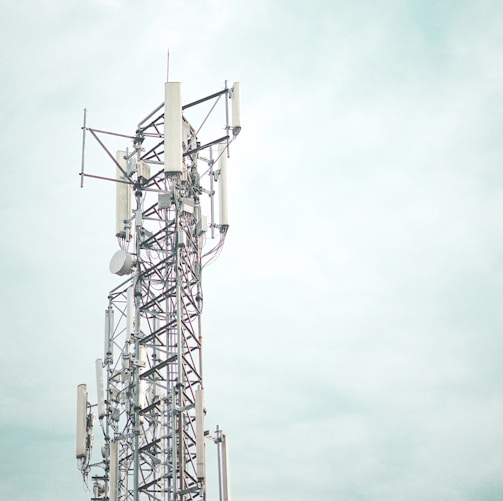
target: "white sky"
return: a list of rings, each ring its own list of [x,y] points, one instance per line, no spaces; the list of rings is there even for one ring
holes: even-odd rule
[[[94,360],[102,354],[103,313],[108,292],[118,281],[108,271],[109,260],[116,248],[114,233],[114,187],[92,180],[79,187],[82,108],[87,107],[90,126],[127,133],[163,99],[167,47],[171,52],[170,79],[182,81],[186,103],[221,89],[225,80],[241,82],[243,130],[231,153],[231,226],[222,257],[206,271],[204,320],[207,422],[221,425],[230,438],[232,494],[239,501],[369,500],[494,501],[503,497],[502,298],[503,121],[503,3],[496,1],[336,1],[236,0],[160,1],[94,0],[89,2],[4,0],[0,20],[0,110],[3,118],[0,137],[3,179],[0,213],[2,224],[1,294],[2,346],[0,353],[0,490],[2,499],[49,501],[87,500],[74,457],[76,384],[94,381]],[[89,153],[89,171],[113,170],[105,155]]]

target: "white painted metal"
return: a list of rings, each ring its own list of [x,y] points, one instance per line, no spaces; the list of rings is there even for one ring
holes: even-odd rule
[[[118,441],[112,440],[109,445],[110,449],[109,462],[109,482],[108,491],[109,501],[117,501],[117,482],[118,466],[117,457]]]
[[[147,381],[144,379],[140,379],[139,384],[139,406],[141,409],[145,407],[146,403],[146,397]],[[146,365],[147,357],[147,350],[145,346],[139,346],[139,364],[141,372],[140,373],[140,377]]]
[[[200,479],[204,479],[206,475],[205,443],[204,430],[204,390],[198,389],[195,394],[196,422],[196,446],[197,468],[197,477]]]
[[[227,146],[233,139],[218,133],[217,139],[196,137],[203,128],[189,122],[191,108],[211,99],[224,104],[226,131],[232,128],[235,137],[240,127],[239,100],[239,84],[185,106],[182,114],[180,82],[170,82],[165,85],[165,102],[138,125],[132,155],[122,150],[116,158],[129,176],[127,190],[118,197],[122,209],[127,206],[126,215],[117,215],[120,251],[112,258],[111,271],[126,280],[110,292],[105,318],[105,351],[103,362],[97,361],[98,410],[105,443],[103,461],[90,464],[90,422],[86,395],[80,435],[80,456],[84,478],[91,467],[103,468],[104,474],[97,476],[96,499],[115,501],[204,501],[206,497],[206,478],[202,349],[201,316],[203,304],[201,273],[202,267],[216,257],[223,245],[228,225],[227,204]],[[218,449],[221,486],[228,483],[227,456],[220,439]],[[218,146],[221,154],[218,170],[214,170],[211,151],[200,155],[198,150]],[[104,366],[106,392],[100,392],[98,365]],[[233,125],[228,122],[228,100],[233,95]],[[213,208],[218,198],[220,207],[220,221],[215,221]],[[202,209],[211,210],[211,221],[207,222]],[[219,242],[214,241],[216,228],[220,228]],[[100,486],[102,481],[109,487],[106,494]],[[133,192],[135,196],[134,212],[131,201]],[[211,228],[211,236],[204,233]]]
[[[225,144],[221,144],[219,150],[219,181],[220,187],[219,191],[220,215],[220,222],[221,228],[227,228],[229,224],[228,216],[227,193],[227,149]]]
[[[240,98],[240,83],[236,81],[233,85],[232,96],[231,103],[232,101],[232,129],[234,136],[237,136],[241,130],[241,121]]]
[[[121,276],[130,274],[132,270],[133,264],[133,257],[129,253],[122,249],[120,249],[113,255],[111,260],[109,268],[111,273]]]
[[[167,174],[178,174],[182,172],[182,161],[183,157],[182,146],[182,113],[181,90],[181,82],[167,82],[165,85],[164,136],[164,169]]]
[[[137,163],[137,174],[138,178],[142,180],[143,182],[147,181],[150,177],[150,165],[146,162],[145,162],[141,160]]]
[[[118,167],[116,170],[117,174],[116,191],[116,236],[124,239],[128,238],[128,229],[129,223],[127,222],[131,217],[131,190],[126,177]],[[124,172],[127,172],[127,168],[126,151],[120,150],[116,152],[116,160]]]
[[[96,373],[96,384],[97,398],[98,414],[98,418],[101,419],[105,416],[104,388],[103,383],[103,363],[102,359],[97,359],[95,363]]]
[[[228,452],[228,444],[226,435],[222,433],[222,481],[223,501],[231,501],[230,492],[229,464],[228,457],[229,459]]]
[[[111,336],[113,332],[114,322],[114,311],[112,308],[108,308],[105,311],[105,320],[104,353],[104,357],[105,361],[112,358],[113,354],[113,344],[111,340]]]
[[[84,383],[77,386],[77,416],[76,439],[76,456],[78,460],[86,457],[87,453],[87,387]]]

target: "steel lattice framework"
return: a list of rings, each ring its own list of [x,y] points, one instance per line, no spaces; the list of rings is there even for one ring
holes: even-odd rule
[[[167,126],[168,103],[163,104],[141,122],[132,138],[133,150],[120,150],[114,157],[105,145],[103,134],[121,135],[84,127],[106,151],[115,164],[117,171],[118,200],[124,207],[117,234],[121,250],[112,258],[111,271],[130,277],[109,293],[109,303],[105,313],[105,351],[103,359],[97,360],[98,397],[98,415],[104,436],[103,459],[91,465],[92,428],[93,418],[86,395],[85,438],[77,436],[77,459],[85,478],[93,465],[100,467],[103,473],[94,476],[94,500],[127,501],[150,500],[169,501],[202,500],[206,498],[204,427],[201,318],[203,303],[201,278],[203,266],[216,257],[222,248],[228,228],[224,192],[220,197],[220,220],[216,222],[217,186],[225,184],[225,161],[229,145],[241,130],[235,110],[235,123],[229,124],[229,100],[237,97],[239,86],[235,85],[182,107],[181,135],[182,167],[174,172],[166,172]],[[199,139],[201,131],[220,101],[225,112],[225,134],[202,144]],[[186,117],[188,109],[210,103],[211,107],[196,129]],[[104,373],[104,398],[99,394]],[[86,441],[79,453],[79,440]],[[102,177],[86,174],[82,170],[82,177]],[[202,253],[207,241],[210,249]]]

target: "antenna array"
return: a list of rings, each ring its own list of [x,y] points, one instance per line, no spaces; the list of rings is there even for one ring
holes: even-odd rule
[[[78,465],[86,481],[93,466],[100,472],[93,476],[93,500],[126,501],[152,500],[177,501],[206,499],[205,437],[218,445],[220,499],[229,500],[225,436],[218,427],[214,438],[205,428],[201,314],[203,308],[202,269],[221,252],[228,227],[226,192],[226,162],[230,144],[240,132],[239,83],[187,105],[182,105],[180,82],[168,82],[165,86],[165,102],[139,123],[134,135],[129,136],[83,127],[83,146],[89,132],[104,149],[115,166],[116,179],[84,173],[84,162],[80,176],[113,180],[116,184],[116,231],[119,247],[110,264],[111,272],[127,278],[110,292],[108,306],[105,312],[105,341],[103,358],[96,360],[97,413],[103,436],[102,458],[92,464],[93,427],[94,417],[85,384],[78,386],[77,451]],[[104,135],[130,137],[133,147],[112,154],[102,139]],[[218,110],[223,112],[224,134],[204,142],[200,141]],[[188,115],[198,108],[197,125]]]

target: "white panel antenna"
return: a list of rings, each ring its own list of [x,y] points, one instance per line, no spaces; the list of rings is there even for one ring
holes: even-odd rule
[[[219,192],[220,214],[220,220],[221,232],[225,232],[227,230],[229,223],[228,217],[227,196],[227,148],[226,144],[219,144],[219,179],[220,187]]]
[[[139,393],[138,404],[140,408],[144,408],[146,404],[146,389],[147,381],[140,378],[139,385]],[[145,346],[139,346],[139,364],[141,368],[145,368],[147,357],[146,350]]]
[[[98,418],[101,419],[105,416],[106,412],[105,411],[104,392],[103,377],[103,363],[102,359],[97,359],[95,363],[96,369],[96,384],[97,398],[98,414]]]
[[[220,497],[220,501],[230,501],[230,485],[229,476],[228,455],[228,451],[226,435],[222,433],[222,431],[217,424],[216,435],[214,439],[217,446],[218,462],[219,491]]]
[[[196,446],[197,468],[197,477],[200,479],[204,479],[206,475],[205,468],[206,465],[205,454],[204,419],[204,389],[199,389],[195,391],[196,429]]]
[[[183,157],[182,148],[182,114],[181,91],[181,82],[166,82],[165,87],[164,136],[164,171],[168,174],[180,174],[182,171],[182,161]]]
[[[227,439],[226,435],[222,435],[223,440],[222,443],[222,475],[223,497],[223,501],[231,501],[230,492],[229,464],[228,445]]]
[[[77,386],[77,417],[76,440],[76,458],[78,459],[85,458],[87,454],[87,400],[88,402],[87,393],[87,387],[84,383]]]
[[[114,311],[112,308],[108,308],[105,312],[105,341],[104,350],[105,360],[111,359],[113,355],[113,343],[112,339],[114,322]]]
[[[118,167],[117,170],[116,195],[116,235],[117,237],[129,240],[130,236],[129,231],[129,220],[131,217],[131,190],[127,179],[122,171]],[[126,151],[119,150],[116,154],[116,160],[125,173],[127,169]]]
[[[236,81],[233,85],[233,88],[231,96],[232,102],[232,131],[234,136],[236,136],[240,133],[241,129],[240,104],[240,83]]]
[[[109,501],[117,501],[117,475],[118,471],[117,452],[118,444],[115,440],[110,442],[109,472],[109,482],[108,491]]]

